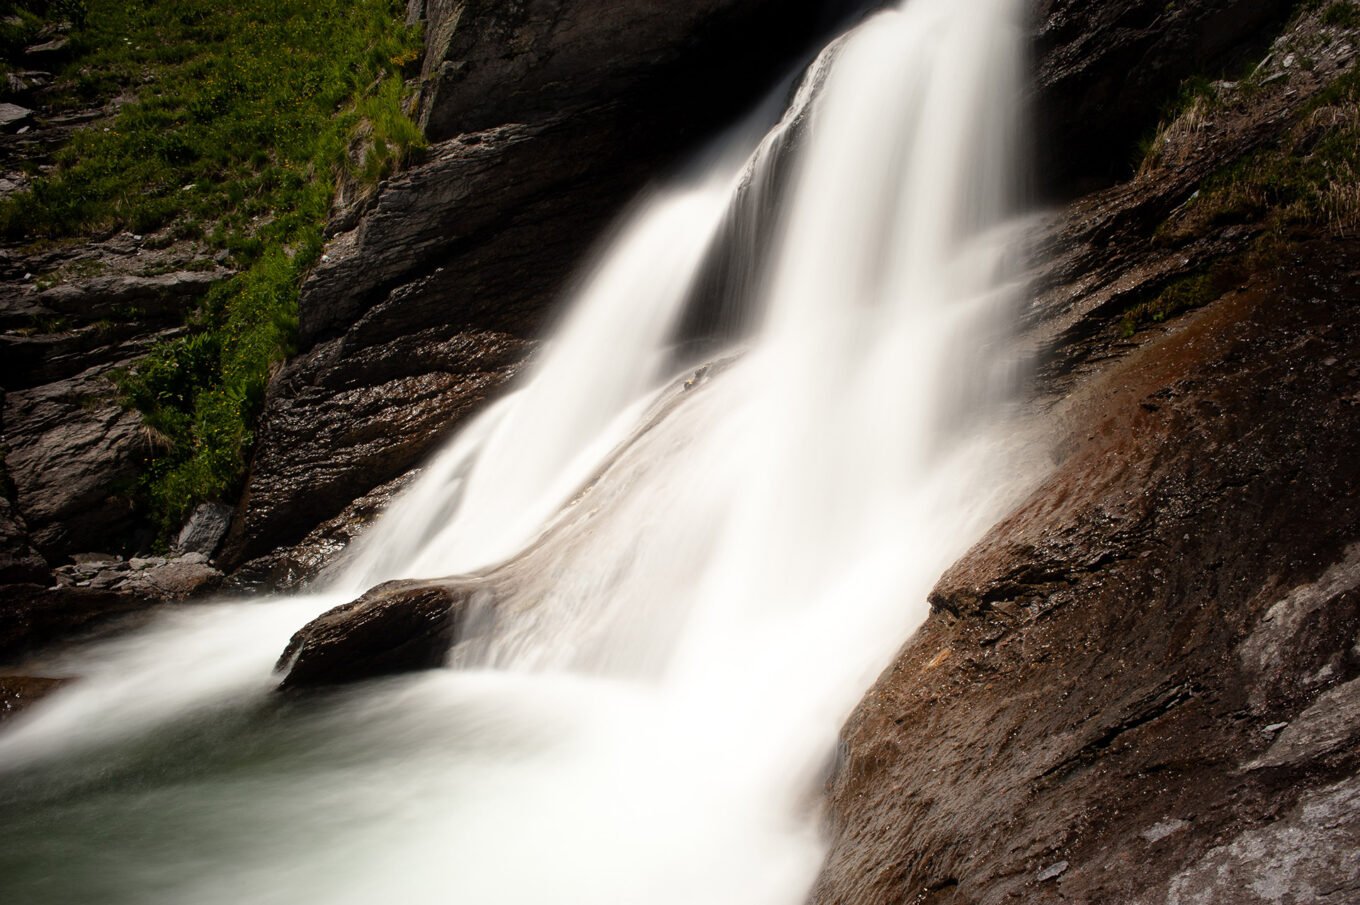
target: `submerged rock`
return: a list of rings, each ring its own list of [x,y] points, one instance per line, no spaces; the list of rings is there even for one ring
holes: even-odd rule
[[[442,666],[457,635],[461,621],[476,586],[473,582],[443,581],[398,581],[382,584],[352,602],[333,609],[307,624],[293,636],[275,668],[283,674],[279,688],[286,689],[327,686]]]
[[[11,676],[0,676],[0,724],[69,683],[69,679],[16,675]]]

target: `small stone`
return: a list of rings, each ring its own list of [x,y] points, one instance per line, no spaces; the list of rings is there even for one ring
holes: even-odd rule
[[[1044,882],[1055,879],[1059,877],[1069,869],[1069,863],[1065,860],[1055,863],[1041,870],[1036,876],[1036,882]]]
[[[1281,730],[1288,726],[1288,722],[1279,722],[1267,726],[1261,731],[1265,734],[1272,734]]]
[[[33,115],[34,111],[11,103],[0,103],[0,128],[7,128],[20,125],[26,121]]]
[[[69,38],[62,36],[49,41],[31,46],[25,49],[25,54],[30,57],[39,57],[56,55],[66,50],[70,42]]]

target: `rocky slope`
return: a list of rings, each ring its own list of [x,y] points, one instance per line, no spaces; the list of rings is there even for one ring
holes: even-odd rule
[[[303,352],[272,383],[258,449],[227,555],[236,562],[260,557],[301,539],[312,527],[339,514],[349,502],[412,468],[488,395],[510,378],[534,346],[552,302],[620,205],[679,156],[744,110],[813,40],[824,22],[814,1],[715,0],[686,4],[558,2],[529,5],[433,2],[412,11],[428,18],[423,122],[435,143],[424,161],[384,186],[358,223],[333,237],[325,260],[304,286],[300,315]]]

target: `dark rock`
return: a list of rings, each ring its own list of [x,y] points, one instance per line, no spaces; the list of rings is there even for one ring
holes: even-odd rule
[[[475,591],[475,582],[446,580],[434,582],[408,581],[390,582],[376,587],[357,600],[321,615],[294,635],[275,668],[284,674],[279,688],[288,689],[333,685],[442,666],[457,635],[462,617]]]
[[[9,499],[0,494],[0,585],[12,583],[46,583],[49,573],[48,564],[31,544],[26,526],[18,515]]]
[[[121,577],[120,589],[166,601],[180,601],[202,596],[218,589],[222,585],[223,576],[220,571],[202,562],[173,559],[165,562],[152,564],[140,569],[134,564],[130,573]]]
[[[10,103],[0,103],[0,129],[9,129],[16,128],[30,121],[35,111]]]
[[[372,347],[347,350],[345,341],[333,341],[286,367],[272,385],[243,507],[220,558],[230,564],[254,558],[297,541],[315,526],[336,516],[352,501],[414,467],[477,406],[514,374],[528,344],[509,335],[471,331],[436,343],[427,331]]]
[[[150,321],[181,317],[200,298],[227,275],[226,271],[217,269],[204,271],[187,271],[152,275],[118,274],[59,284],[38,293],[36,301],[45,308],[56,313],[91,320],[110,318],[126,318],[128,311],[135,310],[139,320]]]
[[[396,495],[409,486],[419,473],[419,469],[413,469],[352,502],[337,516],[324,522],[293,546],[278,548],[240,566],[229,576],[232,590],[251,592],[261,590],[292,591],[321,576],[343,567],[345,554],[352,542],[377,519]]]
[[[216,503],[205,503],[197,506],[177,536],[175,546],[178,550],[188,553],[198,553],[210,557],[217,550],[229,529],[233,511],[232,507]]]
[[[1036,49],[1037,110],[1043,142],[1038,170],[1050,191],[1071,196],[1072,188],[1109,183],[1128,176],[1137,141],[1153,129],[1187,77],[1227,73],[1263,53],[1284,17],[1298,5],[1292,0],[1185,0],[1175,3],[1147,0],[1090,3],[1085,0],[1040,0],[1036,5],[1037,44]]]
[[[0,724],[28,707],[54,692],[69,682],[67,679],[29,676],[0,676]]]
[[[47,556],[57,560],[71,551],[116,545],[126,553],[137,544],[136,517],[130,494],[151,446],[138,414],[125,410],[114,398],[116,392],[105,369],[93,369],[72,379],[6,394],[4,409],[5,439],[10,449],[4,461],[14,486],[16,503],[30,530],[34,545]]]
[[[714,97],[718,92],[738,94],[767,79],[772,68],[811,38],[807,23],[819,24],[818,3],[753,0],[694,0],[682,6],[641,2],[619,3],[608,0],[554,0],[533,4],[506,4],[489,0],[430,0],[426,3],[427,49],[422,72],[427,87],[422,121],[429,137],[438,140],[508,122],[534,121],[563,110],[595,105],[604,99],[643,95],[649,101],[685,94]],[[742,109],[718,98],[729,112]]]
[[[50,588],[32,584],[15,584],[0,587],[0,658],[9,658],[55,640],[67,638],[118,617],[154,606],[158,601],[139,595],[87,588],[59,587]]]

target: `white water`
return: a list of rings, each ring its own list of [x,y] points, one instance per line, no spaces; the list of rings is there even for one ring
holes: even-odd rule
[[[570,311],[518,390],[471,423],[424,472],[319,592],[289,600],[195,608],[70,663],[86,679],[22,717],[0,741],[0,828],[31,842],[0,851],[0,875],[18,883],[6,902],[405,902],[796,905],[804,900],[823,853],[815,796],[839,728],[865,689],[926,614],[925,596],[935,578],[1013,502],[1030,475],[1008,456],[1001,407],[1012,382],[1002,349],[1017,290],[1011,282],[1020,35],[1014,0],[914,0],[870,19],[823,54],[783,120],[764,139],[742,128],[677,182],[638,204],[572,298]],[[447,670],[365,686],[327,701],[270,702],[271,666],[292,632],[313,616],[383,580],[475,571],[492,574],[500,597],[477,616]],[[733,238],[723,218],[777,199],[777,234],[737,277],[756,324],[746,341],[698,378],[671,380],[674,336],[706,261]],[[765,200],[777,168],[789,166],[782,196]]]

